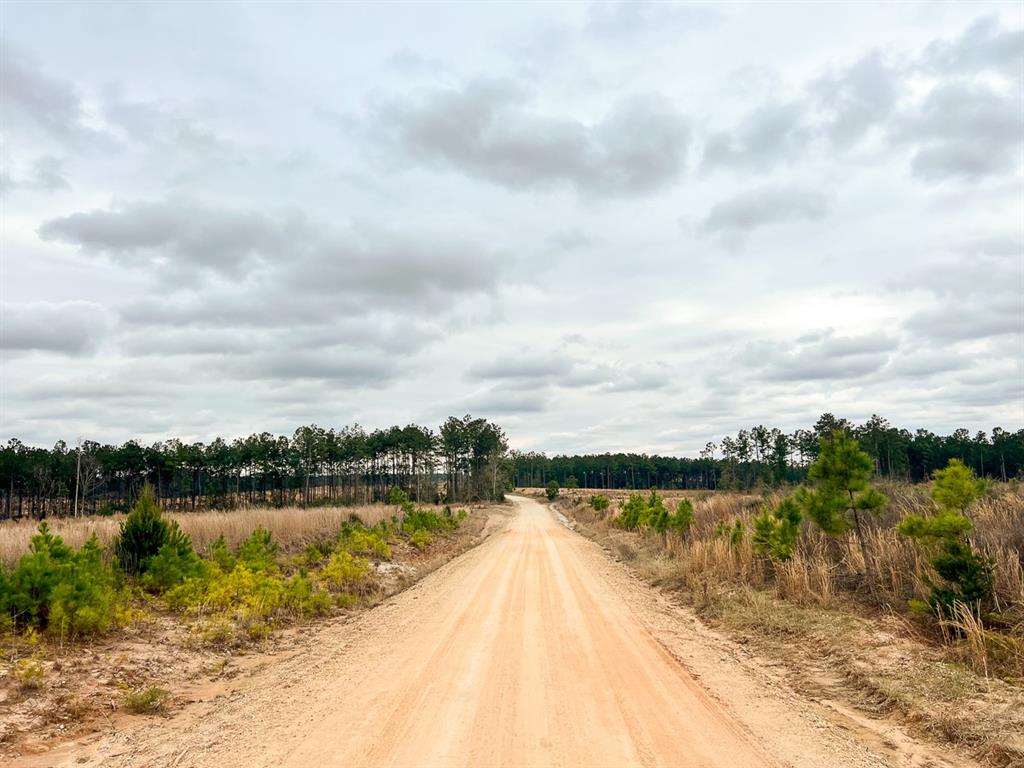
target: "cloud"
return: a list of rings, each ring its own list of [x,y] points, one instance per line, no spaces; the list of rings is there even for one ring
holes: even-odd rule
[[[139,268],[152,267],[195,281],[195,270],[220,277],[247,280],[240,308],[237,291],[228,290],[216,307],[198,315],[213,313],[228,319],[246,306],[248,298],[269,299],[259,288],[260,284],[275,293],[291,288],[308,297],[326,295],[350,311],[365,307],[369,296],[377,306],[438,306],[454,295],[493,292],[501,265],[507,261],[498,253],[447,237],[421,233],[393,232],[379,227],[359,225],[338,233],[291,212],[276,213],[211,206],[193,201],[169,200],[157,202],[133,202],[110,209],[73,214],[44,222],[38,231],[41,239],[77,245],[87,252],[106,255],[117,263]],[[284,310],[301,316],[308,308],[300,306]],[[257,309],[265,314],[266,304]]]
[[[905,322],[905,327],[918,336],[939,342],[956,342],[1010,335],[1024,334],[1024,294],[994,296],[979,302],[970,302],[954,299],[948,300],[929,308],[914,312]],[[1021,288],[1019,279],[1016,287]]]
[[[110,209],[76,213],[44,222],[38,230],[43,241],[54,241],[77,245],[87,251],[103,254],[126,266],[166,266],[184,271],[193,268],[234,276],[262,254],[281,250],[290,243],[289,230],[296,224],[292,221],[276,221],[259,212],[207,206],[193,202],[168,200],[159,202],[133,202]]]
[[[890,353],[897,348],[897,340],[881,331],[857,336],[838,336],[830,331],[818,337],[808,337],[791,345],[777,342],[756,342],[749,344],[740,356],[740,363],[756,371],[755,377],[766,381],[784,382],[856,379],[881,370],[890,359]]]
[[[901,117],[895,129],[894,140],[915,146],[911,163],[912,174],[923,180],[933,182],[954,178],[975,180],[988,176],[1014,173],[1020,163],[1021,150],[1024,145],[1024,102],[1019,90],[1001,93],[988,86],[962,82],[948,82],[936,86],[927,95],[918,109]]]
[[[715,204],[700,224],[701,231],[709,234],[742,235],[761,227],[792,220],[814,221],[823,218],[827,209],[826,197],[816,191],[794,187],[782,188],[764,187],[741,193],[730,199]]]
[[[885,61],[881,53],[875,50],[844,70],[822,76],[811,84],[810,89],[815,107],[822,115],[823,123],[819,127],[829,138],[833,144],[841,148],[848,148],[864,137],[868,130],[888,118],[896,106],[899,94],[898,82],[899,72]]]
[[[8,193],[19,189],[49,193],[71,189],[71,185],[66,176],[66,161],[60,158],[43,154],[34,159],[29,175],[17,179],[7,172],[0,174],[0,193]]]
[[[926,49],[922,57],[923,68],[947,74],[962,74],[993,70],[1001,72],[1011,78],[1019,80],[1024,76],[1024,29],[1003,29],[996,17],[984,17],[977,20],[958,37],[952,40],[938,40],[931,43]]]
[[[732,132],[718,132],[711,135],[705,145],[702,162],[703,170],[708,171],[723,168],[764,172],[782,163],[793,162],[803,154],[812,135],[805,122],[806,106],[801,100],[761,106],[745,117],[739,127]]]
[[[50,352],[68,355],[83,355],[93,352],[109,331],[112,324],[109,312],[95,303],[80,301],[56,302],[3,303],[0,307],[0,349],[22,352]]]
[[[969,368],[971,364],[970,360],[949,350],[935,351],[926,351],[916,351],[902,352],[894,356],[885,370],[886,374],[902,378],[919,379],[926,378],[939,374],[947,374]]]
[[[397,361],[383,357],[375,357],[343,348],[336,347],[313,350],[264,350],[240,359],[230,359],[223,362],[223,368],[234,377],[256,380],[320,380],[360,387],[382,386],[394,380],[400,374]]]
[[[85,114],[79,94],[70,83],[46,74],[36,61],[19,51],[6,40],[0,40],[0,105],[4,113],[4,132],[14,128],[27,133],[37,129],[58,140],[76,143],[82,140],[95,138],[99,135],[84,124]]]
[[[506,79],[478,79],[467,82],[461,89],[424,90],[409,100],[391,99],[376,106],[372,118],[374,134],[383,134],[413,162],[454,170],[469,176],[517,190],[565,184],[583,195],[627,196],[648,194],[677,182],[684,169],[690,131],[687,122],[664,99],[654,96],[637,96],[618,102],[600,122],[588,123],[572,118],[542,115],[529,108],[529,93]]]
[[[510,415],[542,413],[547,409],[549,401],[547,396],[541,392],[522,393],[518,392],[511,392],[495,387],[484,392],[470,397],[460,404],[456,410],[465,410],[487,417]]]
[[[538,379],[549,380],[558,377],[568,376],[573,367],[573,362],[567,357],[561,355],[531,356],[511,355],[471,366],[466,373],[469,378],[481,380]]]

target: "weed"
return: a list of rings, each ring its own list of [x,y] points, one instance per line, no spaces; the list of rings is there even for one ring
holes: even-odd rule
[[[150,715],[165,713],[168,699],[170,694],[168,690],[155,686],[146,687],[126,692],[121,699],[121,707],[130,713]]]

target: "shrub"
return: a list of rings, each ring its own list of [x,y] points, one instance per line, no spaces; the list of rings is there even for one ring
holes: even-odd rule
[[[559,484],[557,480],[550,480],[546,487],[546,495],[548,499],[552,501],[558,497],[560,488]]]
[[[237,553],[237,561],[253,571],[269,572],[277,569],[277,558],[279,547],[268,530],[258,526],[240,546]]]
[[[232,571],[236,564],[236,559],[227,545],[223,534],[220,534],[218,538],[209,544],[208,551],[209,559],[219,567],[222,572],[226,573]]]
[[[800,508],[793,498],[784,499],[774,510],[764,510],[762,514],[753,518],[752,546],[755,552],[767,556],[774,561],[786,561],[792,557],[797,537],[799,533],[801,518]]]
[[[432,534],[426,530],[421,528],[414,530],[410,537],[410,543],[419,550],[423,550],[432,542]]]
[[[328,586],[335,591],[354,592],[366,591],[370,583],[370,563],[363,558],[357,557],[346,551],[341,550],[335,552],[328,563],[320,572],[320,576]]]
[[[405,532],[411,534],[420,529],[432,532],[447,529],[453,528],[458,524],[454,519],[445,517],[428,509],[420,508],[406,514],[402,527]]]
[[[121,569],[130,574],[137,575],[144,571],[147,560],[158,554],[168,537],[170,529],[168,522],[163,519],[152,488],[148,483],[143,488],[134,506],[126,519],[121,525],[119,533],[114,542],[114,552]]]
[[[61,569],[59,581],[54,588],[50,600],[48,629],[62,637],[92,634],[106,630],[114,623],[117,594],[115,590],[113,572],[102,562],[102,552],[94,533],[74,556],[68,559]]]
[[[590,497],[589,504],[592,509],[598,512],[603,512],[609,508],[609,500],[607,496],[597,494]]]
[[[42,687],[45,679],[45,670],[41,664],[34,658],[23,658],[18,661],[15,666],[15,674],[22,688],[28,690],[34,690]]]
[[[62,568],[73,559],[73,551],[66,546],[61,538],[50,533],[44,520],[39,526],[37,534],[32,537],[28,554],[22,556],[7,582],[8,591],[4,600],[15,626],[34,626],[42,628],[47,627],[52,593],[60,581]]]
[[[113,624],[116,616],[117,598],[112,570],[102,561],[102,553],[95,534],[75,553],[57,536],[53,536],[44,521],[30,543],[30,552],[21,558],[17,567],[4,581],[4,589],[0,601],[15,627],[37,627],[65,637],[102,631]]]
[[[330,601],[327,593],[317,588],[304,572],[291,577],[285,585],[284,605],[302,618],[306,618],[310,616],[326,614],[330,606]]]
[[[339,546],[344,549],[354,554],[360,554],[381,559],[390,559],[392,555],[391,550],[380,531],[358,527],[343,532],[339,537]]]
[[[122,696],[121,705],[127,711],[137,714],[161,714],[165,712],[169,691],[155,686],[147,687],[127,692]]]
[[[991,607],[993,592],[993,564],[989,559],[975,552],[965,537],[973,524],[965,513],[970,504],[984,492],[985,484],[975,478],[973,471],[957,459],[951,459],[946,468],[935,471],[932,498],[940,510],[936,514],[926,517],[914,514],[908,515],[897,526],[898,532],[915,540],[931,554],[930,564],[942,581],[937,583],[927,576],[922,578],[929,591],[927,602],[912,601],[912,607],[921,612],[930,612],[942,618],[952,617],[957,603],[964,604],[978,616]]]
[[[682,536],[686,535],[692,525],[694,518],[694,511],[692,503],[686,499],[682,499],[677,505],[675,513],[670,516],[668,523],[668,529]]]
[[[861,515],[865,512],[881,514],[887,504],[887,498],[871,485],[870,480],[873,470],[872,458],[861,450],[857,441],[841,430],[836,430],[821,439],[818,457],[808,470],[808,476],[814,484],[813,491],[802,487],[794,497],[803,514],[825,533],[834,536],[843,535],[852,528],[860,547],[864,561],[867,584],[870,591],[874,593],[876,571],[871,550],[863,529]]]
[[[715,528],[714,535],[714,539],[726,539],[734,549],[739,549],[743,542],[744,536],[744,527],[741,519],[736,519],[732,524],[725,521],[719,521]]]
[[[684,536],[693,522],[693,508],[691,502],[685,499],[680,501],[674,513],[669,512],[657,491],[652,490],[647,498],[639,494],[632,494],[624,505],[616,521],[619,526],[629,530],[649,528],[663,534],[670,530]]]
[[[176,522],[171,521],[168,526],[167,539],[156,555],[147,560],[141,581],[144,588],[150,592],[163,593],[190,578],[203,574],[203,563],[193,548],[190,537],[181,530]]]

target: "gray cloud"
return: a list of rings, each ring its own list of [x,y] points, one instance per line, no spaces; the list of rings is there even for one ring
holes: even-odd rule
[[[824,124],[820,127],[831,140],[833,144],[843,148],[848,147],[860,140],[869,129],[889,117],[897,103],[898,95],[898,71],[886,62],[880,52],[874,51],[841,72],[827,74],[811,84],[810,88],[816,108],[824,114]]]
[[[492,292],[503,260],[497,253],[446,237],[432,238],[359,225],[337,234],[296,214],[220,208],[189,201],[168,200],[159,202],[136,202],[112,209],[78,213],[44,222],[39,231],[41,239],[78,245],[88,252],[107,255],[118,263],[136,267],[154,267],[176,274],[200,271],[249,281],[244,295],[228,293],[206,312],[193,305],[183,309],[198,316],[213,314],[224,319],[246,314],[255,297],[258,313],[265,314],[264,300],[273,299],[258,289],[260,285],[278,294],[291,288],[309,295],[326,295],[349,311],[363,307],[371,296],[378,305],[437,306],[453,295]],[[311,311],[308,304],[284,310],[301,316]],[[174,305],[166,305],[174,316]]]
[[[80,355],[93,352],[110,330],[111,317],[104,308],[94,303],[81,301],[57,302],[6,303],[0,304],[0,349],[24,352],[52,352],[69,355]]]
[[[733,198],[715,204],[700,224],[700,230],[710,234],[720,233],[726,235],[746,233],[761,227],[789,220],[800,219],[813,221],[820,219],[825,215],[827,208],[826,198],[821,194],[812,190],[797,188],[774,188],[764,187],[741,193]]]
[[[470,378],[481,380],[504,379],[549,379],[566,376],[570,373],[573,367],[572,361],[563,355],[525,356],[520,353],[471,366],[466,373]]]
[[[261,213],[206,206],[189,201],[132,202],[113,209],[77,213],[43,222],[38,234],[45,241],[56,241],[77,245],[88,251],[104,254],[127,266],[155,265],[180,270],[197,269],[235,276],[261,254],[282,249],[290,243],[290,230],[297,225],[294,220],[276,221]]]
[[[96,137],[97,133],[84,125],[84,112],[79,94],[70,83],[48,75],[38,63],[14,48],[7,40],[0,40],[0,105],[3,109],[5,132],[13,128],[26,131],[39,130],[59,140],[75,142]]]
[[[922,58],[924,67],[938,72],[957,74],[993,70],[1001,71],[1010,77],[1018,80],[1024,77],[1024,29],[1003,29],[996,17],[984,17],[976,21],[955,39],[935,41],[927,47]]]
[[[935,306],[915,312],[905,321],[905,327],[918,336],[940,342],[955,342],[1018,334],[1024,334],[1024,294],[1018,293],[993,297],[977,302],[968,302],[954,299],[945,301]],[[1019,280],[1016,288],[1022,287]]]
[[[27,176],[16,178],[10,173],[6,171],[0,174],[0,193],[8,193],[19,189],[47,193],[71,189],[71,185],[66,176],[66,160],[50,155],[40,155],[33,160],[30,172]]]
[[[397,361],[379,357],[372,357],[343,348],[336,347],[313,350],[264,350],[244,358],[225,360],[222,365],[231,375],[246,379],[261,380],[316,380],[333,382],[362,388],[387,384],[398,376],[399,372]]]
[[[791,345],[768,342],[756,342],[748,345],[739,358],[744,365],[759,370],[759,377],[767,381],[786,382],[855,379],[881,370],[890,359],[890,353],[897,348],[897,340],[882,332],[878,332],[856,336],[836,336],[830,331],[816,338],[805,337],[805,341]]]
[[[1021,149],[1024,145],[1024,97],[1018,89],[1015,93],[999,93],[990,87],[960,82],[939,84],[930,92],[916,111],[901,118],[894,137],[898,141],[917,145],[911,162],[912,174],[926,181],[939,181],[950,178],[976,179],[996,174],[1012,174],[1019,165]]]
[[[648,194],[674,183],[683,172],[690,131],[685,120],[663,98],[637,96],[617,103],[601,122],[587,123],[571,118],[541,116],[529,108],[528,94],[510,81],[476,79],[457,89],[421,91],[416,99],[387,101],[377,106],[374,115],[374,133],[382,132],[414,162],[428,163],[517,190],[565,183],[582,194],[625,195]]]
[[[970,360],[954,353],[947,349],[940,351],[902,351],[894,356],[886,369],[886,373],[894,376],[915,379],[927,378],[939,374],[948,374],[966,369],[970,366]]]
[[[751,112],[734,132],[718,132],[711,135],[705,144],[702,166],[705,171],[721,168],[762,171],[769,170],[777,165],[792,162],[804,153],[812,133],[805,122],[806,106],[800,100],[785,103],[766,105]]]
[[[546,411],[549,403],[547,396],[541,392],[532,392],[526,393],[510,392],[499,387],[495,387],[467,399],[458,405],[457,411],[467,410],[488,417],[493,417],[522,414],[534,414]]]

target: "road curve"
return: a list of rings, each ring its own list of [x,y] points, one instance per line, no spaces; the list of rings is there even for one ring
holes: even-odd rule
[[[285,766],[510,766],[664,766],[673,768],[757,766],[769,764],[739,729],[644,628],[618,594],[593,570],[593,550],[578,536],[559,524],[545,506],[516,496],[517,514],[470,571],[460,574],[460,584],[425,621],[381,653],[367,670],[361,688],[338,696],[337,706],[312,729],[314,735],[277,758]]]

